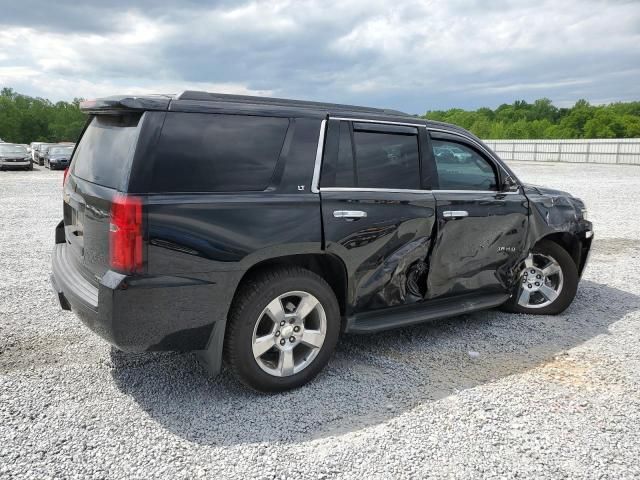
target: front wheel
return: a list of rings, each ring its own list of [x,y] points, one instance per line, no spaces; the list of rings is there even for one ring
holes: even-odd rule
[[[520,264],[516,286],[512,297],[502,308],[511,312],[546,315],[554,315],[563,312],[572,302],[576,294],[579,278],[576,265],[569,253],[557,243],[543,240],[533,248],[528,257]]]
[[[264,272],[248,280],[241,288],[231,309],[225,340],[225,358],[234,374],[244,383],[253,389],[264,392],[277,392],[299,387],[313,379],[328,362],[337,342],[340,329],[340,312],[335,295],[325,280],[310,271],[297,267],[286,267]]]

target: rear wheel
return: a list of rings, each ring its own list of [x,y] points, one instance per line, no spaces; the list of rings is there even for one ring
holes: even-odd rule
[[[242,286],[230,313],[225,342],[226,360],[234,374],[245,384],[259,391],[272,392],[287,390],[301,386],[313,379],[327,363],[336,345],[340,329],[340,312],[334,293],[322,278],[310,271],[296,267],[286,267],[265,272],[250,279]]]
[[[504,309],[511,312],[548,315],[561,313],[571,304],[576,294],[579,277],[576,265],[569,253],[559,245],[550,241],[541,241],[531,252],[519,267],[518,281],[512,298],[504,305]]]

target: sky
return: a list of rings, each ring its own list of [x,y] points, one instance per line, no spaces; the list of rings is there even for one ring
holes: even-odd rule
[[[557,106],[569,106],[582,97],[596,104],[640,99],[640,1],[557,0],[553,1],[477,0],[385,0],[275,0],[271,1],[125,0],[0,0],[0,87],[10,87],[19,92],[58,101],[118,94],[177,93],[187,89],[273,96],[392,108],[414,114],[436,109],[493,107],[519,99],[551,98]]]

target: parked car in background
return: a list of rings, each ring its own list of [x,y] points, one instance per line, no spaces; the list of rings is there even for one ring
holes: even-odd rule
[[[73,151],[74,145],[62,144],[54,145],[48,148],[44,156],[44,166],[52,170],[59,169],[63,169],[69,166],[71,155]]]
[[[16,169],[33,170],[33,165],[26,147],[23,145],[7,143],[0,143],[0,170]]]
[[[34,153],[33,160],[37,165],[42,166],[44,165],[44,158],[48,148],[52,146],[56,145],[56,143],[41,143],[36,146]]]
[[[56,228],[51,280],[62,309],[73,310],[88,327],[124,351],[198,350],[212,374],[219,371],[223,355],[231,370],[242,382],[259,391],[279,391],[302,386],[325,367],[342,333],[370,333],[499,306],[511,312],[550,315],[564,311],[573,301],[594,235],[583,202],[569,193],[523,184],[502,160],[475,136],[460,127],[417,118],[397,111],[313,102],[184,91],[180,96],[113,97],[80,103],[90,121],[78,144],[63,189],[63,218]],[[453,156],[456,163],[439,159],[438,152]]]
[[[44,142],[31,142],[30,145],[30,154],[33,163],[36,163],[35,157],[36,151],[38,146],[42,144]]]
[[[472,156],[467,152],[464,151],[460,148],[455,146],[447,145],[443,145],[445,146],[434,147],[434,154],[437,160],[442,162],[457,163],[464,163]]]

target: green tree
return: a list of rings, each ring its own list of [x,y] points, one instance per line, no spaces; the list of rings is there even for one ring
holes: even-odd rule
[[[29,143],[35,141],[75,141],[81,132],[87,116],[79,110],[80,99],[76,99],[72,102],[60,102],[53,104],[48,100],[40,98],[35,98],[19,94],[12,89],[4,87],[0,91],[0,137],[6,141],[18,143]]]
[[[511,104],[502,104],[494,110],[484,107],[474,111],[467,111],[459,108],[425,113],[424,118],[452,123],[468,129],[481,138],[492,139],[508,138],[519,139],[623,138],[640,137],[640,102],[621,102],[599,106],[594,106],[584,99],[578,100],[572,108],[557,108],[549,98],[542,98],[530,103],[520,99]]]
[[[621,118],[616,117],[614,113],[608,110],[598,109],[594,116],[585,122],[584,129],[584,138],[619,138],[625,136],[626,130]]]

